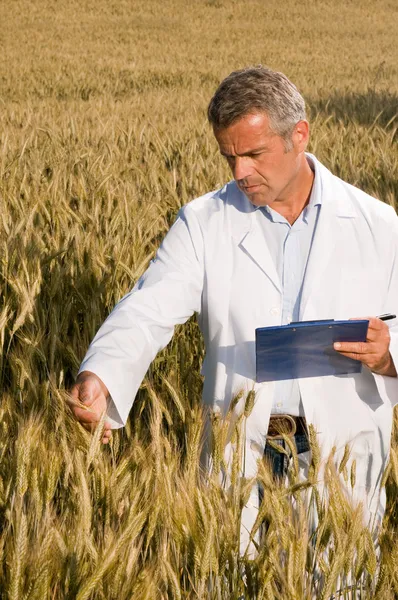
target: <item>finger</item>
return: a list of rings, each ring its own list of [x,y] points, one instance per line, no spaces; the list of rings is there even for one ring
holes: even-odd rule
[[[385,339],[387,344],[389,343],[388,336],[388,332],[383,330],[384,329],[370,329],[369,327],[367,334],[367,340],[366,338],[367,343],[376,343],[380,344],[381,343],[383,344]]]
[[[87,421],[80,421],[80,425],[81,424],[83,428],[92,433],[96,430],[99,425],[100,421],[100,418],[99,420]],[[109,423],[106,423],[102,425],[103,430],[102,434],[104,435],[102,436],[110,437],[112,431]]]
[[[365,363],[368,361],[366,360],[368,355],[355,353],[345,352],[340,352],[341,355],[351,359],[359,361],[363,363]]]
[[[375,330],[379,330],[383,329],[386,324],[378,318],[373,316],[368,316],[364,317],[356,317],[349,319],[352,320],[369,320],[368,331],[371,329]]]
[[[72,407],[73,412],[75,412],[75,408],[73,407],[76,407],[87,412],[93,413],[94,412],[91,407],[84,404],[79,400],[78,395],[72,396],[72,394],[70,394],[65,396],[65,401],[68,405]]]
[[[376,317],[370,317],[369,320],[369,324],[368,329],[374,330],[376,331],[380,331],[384,329],[388,328],[387,324],[383,321],[379,319]]]
[[[65,401],[68,405],[73,406],[78,406],[82,407],[83,405],[78,398],[78,392],[74,393],[72,392],[75,390],[71,390],[70,394],[66,393],[65,396]]]
[[[390,338],[390,334],[388,325],[384,322],[377,318],[371,318],[369,322],[367,333],[367,342],[375,342],[389,345]]]
[[[369,320],[369,321],[373,318],[375,317],[367,316],[362,316],[360,317],[352,317],[348,320]]]
[[[371,353],[373,349],[371,343],[365,342],[335,342],[333,346],[335,350],[344,353],[353,353],[362,355]]]
[[[79,406],[80,408],[84,408],[88,409],[92,402],[93,394],[91,389],[90,391],[90,386],[85,385],[85,381],[74,385],[69,394],[66,395],[66,401],[69,405],[74,406]]]
[[[71,396],[65,398],[67,403],[71,408],[76,417],[79,413],[79,415],[83,415],[83,420],[91,420],[90,415],[98,415],[98,411],[95,410],[95,404],[97,399],[88,405],[83,403],[78,397],[76,399]]]
[[[103,432],[102,443],[107,444],[112,438],[112,430],[108,429],[110,430],[106,430]]]
[[[84,407],[74,405],[72,409],[75,418],[83,424],[94,424],[94,428],[98,424],[101,419],[100,415],[93,411]]]
[[[82,382],[74,387],[68,400],[67,401],[72,407],[73,411],[77,416],[76,407],[91,413],[98,413],[96,404],[102,400],[101,392],[92,381],[89,382]],[[91,420],[88,416],[85,420]],[[78,414],[82,414],[80,410]]]
[[[76,406],[88,410],[90,409],[85,405],[83,403],[80,399],[79,395],[80,393],[80,386],[79,384],[75,384],[69,393],[66,393],[65,398],[66,403],[70,406],[72,407]]]
[[[93,382],[89,380],[90,381],[83,381],[79,386],[79,400],[87,406],[91,406],[95,400],[99,392],[94,388]]]
[[[359,361],[363,364],[367,366],[371,370],[378,372],[382,368],[384,368],[388,363],[388,358],[386,359],[376,354],[368,354],[346,353],[342,353],[342,355],[348,358]]]
[[[98,424],[98,422],[87,422],[79,421],[79,423],[84,429],[90,433],[93,433],[95,430]]]
[[[69,393],[66,394],[67,399],[71,399],[75,401],[77,400],[79,392],[79,385],[75,383],[69,392]]]

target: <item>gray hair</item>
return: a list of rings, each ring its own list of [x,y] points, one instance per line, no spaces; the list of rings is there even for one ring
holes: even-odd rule
[[[282,73],[274,71],[262,65],[258,65],[233,72],[221,82],[209,104],[207,113],[210,124],[216,129],[226,128],[244,116],[258,112],[266,113],[270,121],[270,127],[273,132],[283,138],[286,146],[290,146],[292,133],[295,126],[300,120],[306,119],[305,102],[295,85]]]

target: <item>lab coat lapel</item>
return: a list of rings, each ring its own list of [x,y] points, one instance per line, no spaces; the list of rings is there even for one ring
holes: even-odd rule
[[[258,221],[258,216],[257,211],[253,209],[247,216],[246,227],[236,231],[234,237],[240,249],[248,255],[258,266],[269,279],[278,291],[281,292],[281,284],[274,261],[271,255],[266,239]]]
[[[322,203],[304,278],[303,289],[300,307],[300,320],[310,319],[314,316],[306,313],[311,295],[318,286],[324,284],[329,263],[333,256],[337,242],[341,237],[342,228],[346,225],[347,219],[355,217],[355,213],[352,205],[348,200],[346,191],[336,178],[324,167],[318,161],[317,171],[321,177],[322,185]]]

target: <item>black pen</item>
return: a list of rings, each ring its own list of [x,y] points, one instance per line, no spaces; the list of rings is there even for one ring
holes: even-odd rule
[[[395,314],[388,313],[375,317],[383,321],[386,321],[397,318]]]

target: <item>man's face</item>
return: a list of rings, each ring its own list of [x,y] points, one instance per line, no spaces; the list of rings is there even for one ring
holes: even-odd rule
[[[308,138],[308,125],[307,121],[301,121],[296,125],[291,138],[291,143],[287,150],[285,141],[278,135],[271,131],[268,116],[261,112],[253,114],[246,115],[225,129],[213,129],[222,155],[226,158],[239,188],[243,191],[253,205],[260,206],[271,205],[289,200],[293,192],[303,163],[302,159]]]

